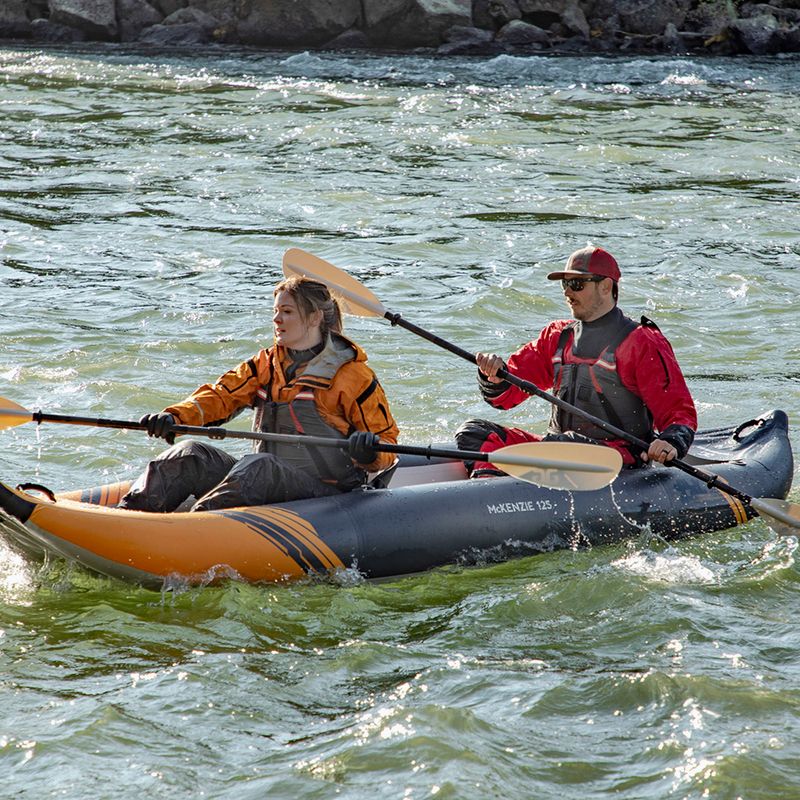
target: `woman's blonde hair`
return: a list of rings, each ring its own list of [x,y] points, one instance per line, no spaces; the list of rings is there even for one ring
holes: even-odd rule
[[[328,288],[325,284],[303,276],[294,275],[283,280],[274,289],[273,296],[277,296],[282,290],[288,292],[294,299],[303,318],[307,320],[315,311],[322,311],[321,332],[324,340],[330,331],[341,332],[343,327],[342,316],[338,302],[331,294]]]

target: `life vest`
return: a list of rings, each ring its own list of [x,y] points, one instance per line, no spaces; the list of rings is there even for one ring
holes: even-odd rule
[[[304,372],[287,383],[286,387],[299,387],[299,391],[287,402],[272,401],[273,383],[260,387],[257,391],[253,429],[262,432],[346,439],[338,430],[324,421],[317,408],[313,386],[319,391],[324,391],[340,367],[355,358],[355,352],[343,337],[329,338],[325,348],[308,363]],[[348,491],[366,482],[366,472],[355,465],[345,450],[337,448],[287,444],[278,442],[260,441],[255,444],[256,451],[271,453],[285,462],[343,491]]]
[[[595,360],[579,359],[572,354],[567,362],[564,355],[566,347],[574,335],[575,322],[570,323],[562,330],[553,359],[554,376],[553,393],[561,399],[641,439],[651,441],[654,434],[652,416],[640,397],[628,390],[622,383],[618,374],[616,362],[616,349],[640,324],[658,328],[644,316],[639,324],[623,315],[618,332]],[[606,441],[619,438],[581,416],[553,407],[548,432],[555,433],[574,431],[596,440]]]

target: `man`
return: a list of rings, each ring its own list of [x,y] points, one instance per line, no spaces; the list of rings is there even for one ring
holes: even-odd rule
[[[643,316],[639,324],[624,315],[617,305],[620,271],[615,258],[603,248],[588,246],[571,254],[564,270],[550,273],[547,279],[560,281],[573,319],[552,322],[541,331],[536,341],[528,343],[509,357],[507,364],[496,354],[476,353],[479,388],[485,400],[496,409],[510,410],[530,396],[496,375],[501,368],[532,383],[580,409],[650,443],[646,453],[579,415],[554,407],[547,433],[544,437],[516,428],[507,428],[486,420],[469,420],[455,433],[459,447],[488,452],[510,444],[543,440],[600,442],[620,450],[626,466],[640,466],[647,461],[667,462],[685,455],[693,440],[697,424],[696,408],[670,344],[655,324]],[[478,465],[472,476],[499,474],[491,465]]]

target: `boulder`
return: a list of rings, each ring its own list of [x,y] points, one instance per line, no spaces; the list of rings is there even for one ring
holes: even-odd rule
[[[87,33],[72,27],[51,22],[49,19],[39,18],[31,21],[31,37],[36,41],[57,44],[73,43],[87,41]]]
[[[242,0],[236,27],[239,41],[245,44],[276,46],[316,46],[321,45],[353,27],[358,27],[361,17],[361,0],[261,0]],[[194,2],[196,6],[211,9],[210,3]]]
[[[488,5],[488,12],[494,29],[498,30],[511,21],[521,19],[522,13],[516,0],[489,0]]]
[[[79,30],[85,33],[90,39],[112,40],[117,37],[116,5],[115,0],[50,0],[50,22]]]
[[[708,0],[707,2],[699,3],[687,13],[685,23],[688,28],[709,38],[722,36],[735,18],[732,7],[727,0]]]
[[[520,20],[515,20],[510,22],[496,34],[495,41],[506,46],[515,47],[529,47],[542,48],[550,45],[550,34],[546,30]]]
[[[192,45],[209,43],[212,39],[212,33],[208,28],[200,24],[191,22],[176,24],[157,24],[143,30],[138,40],[139,43],[161,47],[184,47]]]
[[[119,28],[119,37],[121,42],[132,42],[138,39],[143,30],[161,22],[163,15],[145,0],[117,0],[117,16]]]
[[[744,3],[739,10],[739,17],[754,17],[766,14],[774,16],[779,22],[786,23],[793,23],[800,22],[800,9],[796,8],[786,8],[778,5],[761,3]]]
[[[205,29],[209,32],[213,31],[220,24],[218,19],[210,14],[196,7],[191,6],[180,8],[162,20],[162,25],[182,25],[195,24]]]
[[[3,0],[0,4],[0,37],[7,38],[19,38],[31,36],[31,24],[26,11],[26,3],[22,0]]]
[[[667,25],[671,23],[678,28],[682,26],[690,6],[690,0],[619,0],[617,7],[623,31],[630,34],[649,35],[660,35],[664,33]]]
[[[41,18],[46,19],[49,15],[49,0],[24,0],[24,5],[26,5],[27,15],[30,20],[39,19]]]
[[[779,29],[775,35],[775,43],[778,48],[778,52],[800,52],[800,25],[796,25],[791,27]]]
[[[189,0],[152,0],[153,5],[162,15],[165,18],[173,13],[180,8],[187,6]]]
[[[437,48],[437,53],[441,55],[453,55],[484,54],[492,52],[496,49],[493,45],[494,36],[491,31],[475,27],[465,26],[454,26],[443,33],[444,43]]]
[[[560,24],[564,13],[568,6],[573,4],[572,0],[517,0],[524,21],[544,29],[548,29],[554,25]]]
[[[577,2],[570,2],[561,14],[561,24],[571,33],[580,35],[585,39],[589,39],[591,35],[590,27],[584,12]]]
[[[323,49],[340,50],[368,49],[372,47],[372,43],[364,32],[356,28],[351,28],[337,36],[325,45]]]
[[[676,53],[685,52],[687,48],[686,43],[676,27],[673,23],[668,23],[661,37],[659,37],[655,43],[658,49],[666,53]]]
[[[472,0],[472,24],[478,28],[495,31],[499,29],[513,19],[521,19],[522,15],[516,0]]]
[[[426,47],[436,47],[442,42],[444,32],[454,26],[472,26],[472,0],[363,0],[364,16],[364,29],[373,41],[382,46],[393,48]]]
[[[756,55],[772,54],[778,51],[777,44],[779,40],[776,36],[779,30],[779,24],[775,17],[771,15],[764,14],[754,17],[737,19],[731,23],[730,29],[742,45],[746,52]]]
[[[471,41],[483,44],[487,43],[493,39],[492,32],[472,26],[454,26],[444,32],[442,36],[444,42],[447,43],[459,41]]]

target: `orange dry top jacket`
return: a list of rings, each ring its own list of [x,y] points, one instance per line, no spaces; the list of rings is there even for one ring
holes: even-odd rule
[[[223,374],[212,384],[203,384],[183,401],[166,408],[180,424],[208,426],[221,425],[245,408],[254,407],[259,400],[258,392],[269,386],[270,400],[283,403],[292,401],[300,391],[313,391],[315,405],[322,419],[344,437],[355,431],[371,431],[387,443],[396,443],[399,432],[384,392],[374,373],[367,364],[366,354],[359,346],[340,334],[331,333],[321,353],[299,369],[292,381],[287,383],[284,370],[290,359],[284,348],[276,345],[260,351],[252,358]],[[388,468],[394,461],[394,454],[379,453],[374,463],[362,466],[373,472]]]

